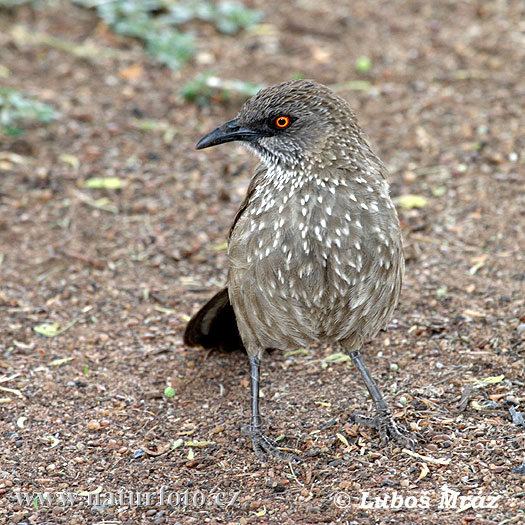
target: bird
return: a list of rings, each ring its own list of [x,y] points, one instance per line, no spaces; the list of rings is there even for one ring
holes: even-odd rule
[[[266,349],[283,350],[303,348],[315,343],[323,343],[348,354],[361,376],[375,405],[375,416],[352,414],[355,423],[376,429],[383,447],[391,440],[412,450],[418,443],[414,434],[395,422],[382,394],[362,358],[361,347],[387,325],[398,302],[404,271],[402,236],[396,209],[390,197],[386,166],[373,151],[348,102],[316,80],[289,80],[263,89],[244,103],[236,117],[202,137],[195,146],[198,150],[237,140],[259,158],[245,197],[233,221],[228,238],[228,271],[227,286],[210,299],[189,321],[184,332],[184,343],[189,346],[244,348],[249,357],[251,416],[243,432],[251,438],[254,454],[263,462],[269,455],[284,460],[301,461],[299,456],[282,450],[264,431],[259,401],[261,361]]]

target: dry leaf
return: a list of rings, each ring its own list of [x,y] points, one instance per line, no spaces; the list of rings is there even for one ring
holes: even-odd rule
[[[142,77],[144,72],[143,67],[139,64],[134,64],[127,67],[121,68],[118,73],[121,78],[125,80],[136,80]]]
[[[428,475],[430,471],[426,463],[422,463],[421,467],[421,471],[416,481],[416,482],[419,481],[424,478]]]
[[[336,436],[346,447],[348,447],[350,446],[346,438],[346,437],[339,433],[337,433]]]
[[[440,465],[447,465],[451,462],[451,458],[434,458],[432,457],[419,454],[408,449],[405,448],[401,451],[411,456],[426,461],[424,462]]]

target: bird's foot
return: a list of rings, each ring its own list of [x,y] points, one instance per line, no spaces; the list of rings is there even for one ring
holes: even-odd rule
[[[261,462],[265,462],[268,454],[284,461],[302,462],[302,459],[298,456],[294,454],[286,452],[280,449],[275,441],[265,435],[260,428],[256,428],[250,425],[242,426],[241,433],[251,438],[254,452],[257,457]]]
[[[396,424],[391,415],[390,410],[381,410],[376,416],[372,417],[356,414],[351,416],[352,421],[357,424],[376,429],[379,434],[381,445],[384,446],[391,440],[404,447],[413,450],[419,445],[417,438],[419,434],[411,432],[406,429],[402,426]]]

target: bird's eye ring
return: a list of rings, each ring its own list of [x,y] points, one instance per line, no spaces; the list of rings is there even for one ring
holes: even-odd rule
[[[287,116],[280,116],[276,118],[274,122],[277,127],[282,129],[287,127],[290,123],[290,118]]]

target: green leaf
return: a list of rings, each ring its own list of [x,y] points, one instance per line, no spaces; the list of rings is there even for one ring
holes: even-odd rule
[[[76,156],[69,154],[64,153],[59,155],[58,159],[62,162],[71,166],[76,169],[78,168],[80,164],[79,160]]]
[[[503,375],[495,376],[490,376],[483,379],[471,378],[473,379],[468,379],[469,382],[479,383],[480,384],[496,384],[502,382],[505,377],[505,375],[501,374]]]
[[[370,71],[372,66],[372,63],[369,57],[363,56],[357,59],[355,63],[355,68],[358,73],[366,73]]]
[[[165,388],[164,392],[164,396],[169,399],[175,396],[175,390],[173,387],[169,386]]]
[[[49,124],[52,120],[57,119],[60,115],[51,106],[44,104],[21,92],[12,88],[4,87],[0,89],[0,133],[4,133],[11,136],[17,136],[23,133],[21,126],[24,123],[30,121],[38,121],[44,124]]]
[[[227,101],[231,93],[233,93],[242,98],[248,98],[256,94],[264,86],[238,80],[233,80],[223,79],[216,76],[213,76],[211,72],[208,72],[197,75],[194,79],[189,81],[182,87],[181,92],[182,96],[187,100],[195,102],[199,105],[206,105],[213,96],[222,101]]]
[[[22,129],[10,126],[7,126],[5,130],[6,135],[7,135],[11,137],[19,137],[23,135],[24,133],[24,131]]]
[[[60,329],[60,325],[57,321],[52,323],[43,323],[35,326],[33,329],[35,332],[46,337],[53,337],[58,336],[60,332],[59,327]]]
[[[70,323],[64,327],[60,329],[60,325],[58,322],[48,323],[43,323],[35,326],[33,329],[35,332],[46,337],[54,337],[59,335],[63,333],[74,325],[78,320],[77,318]]]
[[[350,446],[346,438],[346,437],[339,433],[337,433],[336,436],[346,447],[348,447]]]
[[[221,33],[232,34],[257,24],[261,18],[261,12],[245,7],[243,4],[229,1],[213,2],[206,0],[110,0],[74,0],[75,3],[87,8],[95,8],[98,14],[115,32],[136,38],[144,42],[147,52],[153,56],[161,63],[175,70],[179,69],[193,56],[195,49],[193,36],[185,29],[179,30],[178,26],[196,20],[212,23]]]
[[[246,7],[239,3],[233,2],[222,2],[217,4],[213,16],[213,21],[219,31],[226,34],[234,34],[259,22],[261,18],[260,12],[246,8]]]
[[[423,196],[411,194],[406,194],[408,195],[403,195],[396,198],[395,201],[402,209],[409,210],[416,208],[421,208],[425,207],[428,203],[428,199]]]
[[[337,363],[343,363],[348,361],[351,359],[349,355],[342,353],[335,353],[330,355],[322,360],[326,363],[330,362]]]
[[[309,355],[309,351],[303,348],[302,348],[294,350],[290,351],[289,351],[285,353],[285,357],[288,357],[298,355]]]
[[[165,31],[160,33],[148,35],[146,49],[148,53],[152,55],[161,63],[175,70],[180,69],[180,67],[192,57],[195,49],[193,36],[177,31]]]
[[[184,442],[183,439],[180,438],[176,440],[172,443],[172,450],[178,448],[182,446]]]
[[[470,268],[469,270],[469,274],[471,275],[475,275],[479,269],[480,269],[485,265],[485,261],[483,260],[481,260]]]
[[[111,190],[121,189],[125,185],[126,181],[117,177],[94,177],[86,180],[83,185],[85,188],[92,189],[113,189]]]
[[[45,436],[50,442],[50,448],[55,448],[60,443],[60,439],[59,439],[52,435],[47,435],[49,436]]]
[[[487,377],[481,380],[482,383],[487,384],[496,384],[502,382],[505,377],[505,375],[501,375],[497,376],[493,376]]]

